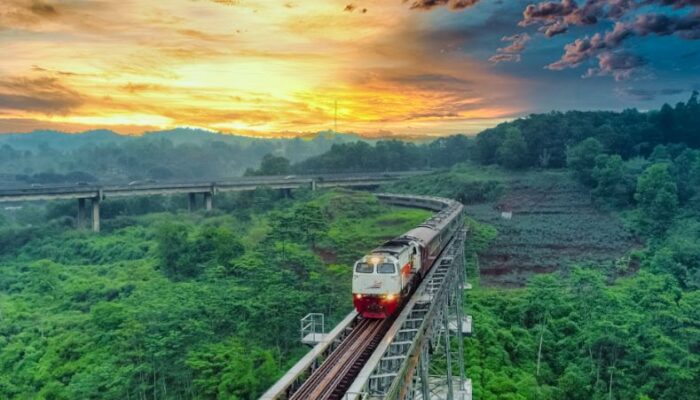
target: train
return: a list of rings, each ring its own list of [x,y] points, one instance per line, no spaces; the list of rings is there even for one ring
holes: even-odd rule
[[[384,243],[357,261],[353,266],[352,291],[354,308],[365,319],[387,319],[395,313],[427,274],[453,236],[463,225],[463,206],[459,202],[435,197],[386,195],[379,195],[380,199],[394,204],[439,211],[419,226],[399,236]]]

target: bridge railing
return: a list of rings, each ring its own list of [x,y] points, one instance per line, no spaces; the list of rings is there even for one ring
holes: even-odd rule
[[[437,351],[444,355],[445,372],[443,390],[447,399],[455,399],[455,392],[462,392],[466,381],[463,359],[462,316],[462,298],[461,294],[465,277],[463,257],[463,247],[466,231],[459,231],[411,298],[382,343],[361,371],[348,391],[348,400],[371,399],[436,398],[429,393],[435,393],[435,382],[429,378],[430,350],[432,343],[433,357]],[[459,389],[455,390],[454,375],[459,379]],[[451,348],[453,336],[458,348]],[[354,396],[350,393],[364,394],[361,396]],[[442,340],[443,346],[435,346]],[[451,315],[455,320],[451,321]]]
[[[458,394],[464,386],[465,381],[462,351],[462,291],[466,280],[463,256],[465,230],[458,230],[434,266],[418,288],[348,390],[342,398],[348,400],[363,400],[385,398],[405,398],[405,393],[422,393],[426,400],[431,398],[428,393],[435,384],[429,377],[430,355],[427,349],[430,343],[437,343],[442,335],[446,335],[444,355],[448,360],[447,380],[450,394],[447,398],[453,399],[453,370],[459,379]],[[322,343],[314,348],[260,398],[264,400],[287,399],[328,355],[332,348]],[[424,208],[439,212],[446,212],[457,203],[451,200],[437,197],[380,193],[376,195],[380,201],[394,205]],[[333,329],[327,340],[337,344],[343,339],[336,332],[346,332],[358,321],[356,312],[353,320],[347,318]],[[457,348],[450,347],[454,335],[449,335],[456,326]]]

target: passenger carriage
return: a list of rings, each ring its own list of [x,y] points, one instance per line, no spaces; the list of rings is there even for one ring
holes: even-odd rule
[[[353,301],[356,310],[365,318],[386,318],[392,315],[411,294],[428,272],[456,230],[460,228],[463,222],[462,215],[462,204],[452,201],[445,204],[443,209],[423,224],[401,236],[387,242],[356,262],[353,268],[353,279],[352,283]]]

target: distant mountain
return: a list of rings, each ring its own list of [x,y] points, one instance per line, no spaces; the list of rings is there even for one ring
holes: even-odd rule
[[[107,130],[94,130],[76,134],[70,134],[57,131],[36,131],[29,133],[7,134],[0,134],[0,146],[7,144],[19,150],[31,150],[47,146],[57,150],[68,150],[77,148],[86,145],[93,145],[122,142],[130,139],[129,137],[120,135],[114,132]]]
[[[35,183],[73,182],[76,176],[84,176],[80,180],[96,180],[116,182],[144,179],[210,179],[240,176],[247,168],[256,168],[266,154],[285,157],[293,164],[328,151],[335,144],[360,141],[374,142],[351,134],[342,134],[326,131],[303,137],[291,138],[257,138],[224,134],[196,129],[179,128],[165,131],[149,132],[140,136],[123,136],[107,130],[97,130],[74,134],[51,131],[37,131],[21,134],[0,134],[0,181],[11,185],[16,182]]]
[[[167,139],[175,145],[188,143],[193,144],[199,144],[215,142],[221,142],[243,146],[261,142],[282,144],[297,141],[312,141],[320,143],[342,143],[358,141],[374,142],[353,134],[339,133],[331,131],[322,131],[305,137],[289,138],[259,138],[226,134],[199,129],[177,128],[176,129],[148,132],[140,136],[133,136],[121,135],[109,130],[95,130],[78,133],[67,133],[56,131],[47,131],[39,130],[28,133],[6,134],[0,134],[0,146],[7,144],[18,150],[32,150],[47,146],[55,150],[63,151],[76,149],[86,145],[120,144],[131,141],[141,141]]]

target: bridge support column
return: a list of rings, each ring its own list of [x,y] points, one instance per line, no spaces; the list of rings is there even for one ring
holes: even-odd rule
[[[98,197],[92,199],[92,227],[94,232],[99,233],[100,231],[100,204],[101,200],[99,195]]]
[[[429,345],[425,345],[421,351],[422,353],[419,362],[421,388],[422,399],[430,399],[430,386],[428,373],[429,367]]]
[[[316,191],[317,189],[317,185],[316,180],[312,180],[311,183],[311,189],[312,191]]]
[[[77,224],[77,228],[80,229],[84,228],[84,224],[86,216],[86,200],[85,198],[81,198],[79,199],[78,200],[78,205]]]
[[[207,211],[211,211],[213,207],[213,194],[211,193],[204,193],[204,198],[205,206]]]
[[[196,204],[196,194],[194,193],[188,193],[188,208],[189,212],[193,212],[195,210]]]

